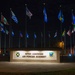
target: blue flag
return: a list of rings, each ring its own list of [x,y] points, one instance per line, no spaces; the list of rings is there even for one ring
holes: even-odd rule
[[[58,15],[58,19],[63,23],[64,21],[64,17],[62,11],[60,10]]]
[[[73,25],[75,25],[75,17],[73,13],[72,12],[72,17]]]
[[[4,26],[0,21],[0,27],[4,27]]]
[[[5,33],[5,32],[4,28],[1,28],[1,32]]]
[[[36,40],[37,37],[35,33],[34,32],[34,37]]]
[[[12,30],[12,36],[14,36],[14,32]]]
[[[11,16],[12,14],[11,18],[15,21],[13,22],[18,23],[18,19],[17,18],[13,11],[11,9]]]
[[[26,38],[29,38],[29,36],[27,32],[26,34]]]
[[[47,17],[46,8],[44,7],[43,11],[44,17],[44,21],[47,22],[48,21]]]
[[[20,31],[20,37],[23,37],[22,33]]]

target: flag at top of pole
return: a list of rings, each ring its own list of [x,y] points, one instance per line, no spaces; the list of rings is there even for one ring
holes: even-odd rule
[[[57,32],[55,32],[54,37],[57,37]]]
[[[26,31],[26,38],[29,38],[29,35]]]
[[[6,18],[1,14],[1,22],[5,24],[5,25],[9,25],[9,24]]]
[[[4,27],[4,26],[0,21],[0,27]]]
[[[18,23],[18,20],[16,16],[12,10],[10,8],[11,12],[11,18],[15,21],[13,22]]]
[[[62,34],[62,36],[65,36],[65,29]]]
[[[71,32],[72,31],[68,30],[67,35],[70,36],[71,36]]]
[[[22,32],[20,32],[20,37],[23,37]]]
[[[44,18],[44,22],[48,23],[46,22],[48,22],[47,15],[46,8],[44,6],[43,12]]]
[[[62,11],[60,10],[58,15],[58,19],[63,23],[64,21],[64,17]]]
[[[12,30],[12,36],[14,36],[14,32]]]
[[[75,17],[73,13],[72,14],[72,18],[73,30],[75,33]]]
[[[36,40],[37,37],[35,33],[34,32],[34,37]]]
[[[30,20],[32,16],[33,15],[27,7],[26,5],[26,14],[29,18]]]

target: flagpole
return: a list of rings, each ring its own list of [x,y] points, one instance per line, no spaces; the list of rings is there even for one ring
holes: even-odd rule
[[[49,48],[50,46],[50,32],[48,36],[49,36]]]
[[[1,26],[0,28],[0,53],[1,51]],[[1,23],[0,22],[0,24],[1,24]]]
[[[6,54],[6,26],[5,28],[5,32],[4,43],[4,54]]]
[[[64,42],[64,52],[66,55],[66,29],[64,29],[65,31]]]
[[[42,39],[43,35],[41,31],[41,49],[42,47]]]
[[[25,46],[27,49],[27,34],[26,36],[27,32],[27,16],[25,14]],[[25,4],[25,7],[27,7],[27,4]],[[25,11],[26,13],[26,10]]]
[[[34,49],[35,47],[35,36],[34,38]]]
[[[74,40],[75,42],[74,38],[74,35],[75,31],[74,30],[74,26],[73,29],[73,51],[74,53],[75,51],[74,51],[75,47]]]
[[[20,47],[20,31],[19,33],[19,49]]]
[[[13,47],[13,39],[14,35],[13,34],[13,30],[11,29],[12,30],[11,35],[12,35],[11,38],[11,43],[10,44],[12,49]]]
[[[70,28],[70,53],[72,53],[72,41],[71,38],[72,40],[71,35],[71,26]]]
[[[46,44],[45,39],[45,21],[44,24],[44,49],[45,47],[45,42]],[[42,4],[45,6],[45,3]]]
[[[74,26],[74,24],[72,22],[73,28],[73,50],[75,54],[75,45],[74,42],[75,44],[74,40],[75,41],[74,38],[75,31]],[[75,22],[75,19],[73,19],[73,15],[72,16],[73,22]],[[73,9],[72,8],[72,12],[73,14]]]
[[[61,24],[61,35],[62,33],[62,22],[60,20]],[[61,43],[62,41],[62,34],[61,36]],[[60,7],[61,9],[61,4]]]
[[[11,27],[12,29],[11,22],[11,12],[10,14],[10,20],[9,31],[9,48],[11,48]],[[10,10],[11,11],[11,7]]]
[[[36,45],[36,34],[34,32],[34,49]]]
[[[0,52],[1,50],[1,26],[0,28]],[[0,23],[1,25],[1,21]],[[2,16],[2,13],[1,14]]]

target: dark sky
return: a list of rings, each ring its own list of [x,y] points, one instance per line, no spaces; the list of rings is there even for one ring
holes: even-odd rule
[[[14,40],[17,41],[19,31],[23,31],[22,32],[24,36],[25,32],[24,34],[25,30],[26,23],[25,8],[25,4],[27,4],[28,9],[32,12],[33,16],[32,15],[31,21],[27,16],[27,32],[28,32],[30,36],[29,43],[32,42],[33,42],[33,37],[34,31],[37,35],[37,44],[40,44],[40,37],[41,31],[43,34],[44,30],[44,25],[43,14],[43,10],[44,6],[43,3],[46,3],[45,7],[47,11],[48,21],[49,22],[45,24],[45,29],[47,42],[46,40],[47,44],[49,40],[48,39],[48,35],[50,32],[51,38],[53,41],[54,39],[53,37],[56,31],[58,32],[58,36],[57,39],[60,40],[61,28],[60,30],[61,24],[61,23],[58,19],[57,17],[60,9],[63,11],[64,19],[65,20],[63,24],[62,25],[62,31],[63,31],[65,27],[67,32],[69,28],[69,26],[71,26],[71,30],[72,30],[72,26],[71,22],[72,23],[71,11],[73,8],[74,12],[73,12],[75,15],[75,5],[73,4],[75,4],[72,0],[68,1],[70,0],[1,0],[0,5],[0,12],[2,12],[2,13],[7,19],[10,25],[11,23],[12,27],[13,31],[14,29],[15,36]],[[10,9],[11,7],[13,12],[14,12],[18,19],[19,23],[17,25],[12,19],[11,21],[10,13]],[[7,29],[9,29],[9,26],[6,26]],[[68,35],[67,38],[69,38]],[[61,4],[61,9],[60,7]],[[23,39],[22,42],[24,39],[23,37]]]

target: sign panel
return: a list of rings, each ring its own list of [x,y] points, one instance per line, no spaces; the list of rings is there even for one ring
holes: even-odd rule
[[[57,60],[57,51],[13,51],[13,59],[16,59],[21,60],[19,59],[24,60]]]

